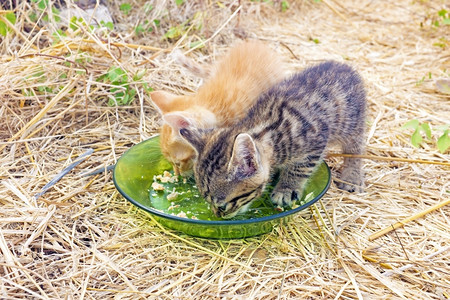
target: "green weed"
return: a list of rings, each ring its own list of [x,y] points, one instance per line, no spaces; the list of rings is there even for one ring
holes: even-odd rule
[[[43,13],[42,19],[47,22],[50,21],[50,16],[52,16],[54,20],[54,21],[59,22],[60,20],[59,14],[59,10],[54,7],[54,6],[50,4],[49,0],[31,0],[32,3],[36,3],[37,5],[38,10],[42,15]],[[30,19],[35,22],[38,18],[35,12],[31,11],[30,15]],[[51,10],[51,14],[49,14],[49,9]]]
[[[110,92],[114,95],[109,99],[108,104],[110,106],[117,106],[128,105],[132,103],[137,93],[136,88],[132,87],[132,83],[141,83],[145,91],[149,92],[153,90],[153,89],[149,87],[147,83],[143,82],[140,82],[142,78],[145,74],[145,71],[141,71],[136,74],[131,78],[131,83],[127,72],[120,67],[116,66],[111,66],[105,75],[103,75],[98,78],[97,81],[102,81],[111,85]]]
[[[442,25],[450,25],[450,12],[444,9],[438,11],[438,19],[437,19],[433,22],[433,26],[438,27]]]
[[[404,124],[404,125],[400,128],[404,130],[409,129],[413,129],[414,131],[411,136],[410,140],[412,145],[417,148],[424,142],[423,133],[429,142],[433,141],[432,140],[432,134],[431,125],[425,122],[421,123],[416,119],[413,119]],[[444,153],[448,150],[450,146],[449,127],[450,125],[444,125],[436,128],[436,130],[443,132],[436,142],[437,147],[440,152]]]
[[[131,4],[128,3],[124,3],[119,6],[120,11],[121,11],[126,15],[128,15],[132,8]]]
[[[6,36],[8,32],[12,31],[12,30],[9,26],[9,25],[4,22],[0,20],[0,35],[5,36]],[[8,12],[4,15],[8,22],[9,21],[13,26],[16,22],[16,17],[14,13],[15,12]]]

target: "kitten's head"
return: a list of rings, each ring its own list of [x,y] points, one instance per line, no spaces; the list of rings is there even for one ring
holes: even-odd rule
[[[193,98],[189,96],[176,96],[166,92],[157,91],[151,93],[152,101],[162,116],[164,121],[160,134],[160,142],[161,152],[165,157],[173,166],[175,174],[182,174],[187,175],[192,171],[193,161],[196,155],[194,148],[184,139],[179,134],[180,129],[190,126],[196,126],[202,128],[207,128],[215,126],[216,119],[213,113],[206,109],[198,106],[193,103]]]
[[[254,141],[250,135],[246,133],[241,133],[237,135],[233,134],[226,130],[222,130],[215,133],[211,131],[207,132],[190,127],[187,127],[180,130],[180,134],[193,146],[197,154],[197,158],[194,164],[194,173],[198,189],[201,194],[210,205],[215,215],[224,218],[230,218],[234,216],[238,213],[246,210],[253,200],[259,197],[263,192],[268,181],[269,175],[268,169],[263,166],[260,154]]]

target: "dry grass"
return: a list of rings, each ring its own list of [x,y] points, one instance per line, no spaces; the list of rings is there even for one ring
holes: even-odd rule
[[[129,1],[135,8],[126,17],[119,10],[119,1],[110,2],[117,28],[109,35],[102,32],[91,33],[85,28],[69,33],[62,44],[52,44],[56,26],[45,22],[33,23],[25,17],[31,9],[25,2],[16,10],[17,20],[14,29],[1,43],[0,110],[0,299],[139,299],[143,298],[182,299],[240,298],[251,299],[363,299],[450,299],[450,207],[443,206],[376,239],[368,240],[372,234],[449,199],[449,154],[440,154],[432,142],[418,149],[409,146],[407,133],[398,129],[407,121],[415,118],[436,125],[448,124],[450,112],[449,96],[435,91],[434,79],[449,76],[450,58],[447,27],[430,25],[445,2],[377,1],[292,1],[289,10],[283,13],[267,4],[243,1],[240,10],[237,1],[206,2],[188,1],[178,9],[172,1],[155,0],[150,14],[136,8],[145,1]],[[190,44],[202,36],[207,42],[204,48],[191,51],[190,56],[199,61],[211,61],[243,35],[269,42],[288,61],[293,71],[323,59],[346,60],[357,68],[366,80],[369,96],[367,156],[397,157],[397,161],[366,159],[367,193],[357,195],[345,193],[332,186],[320,204],[300,214],[289,224],[265,235],[248,239],[223,241],[194,238],[162,228],[148,215],[136,209],[116,192],[108,171],[88,178],[82,174],[114,163],[126,149],[156,133],[160,122],[140,81],[130,83],[138,92],[131,106],[111,107],[106,104],[113,94],[108,84],[97,80],[112,65],[122,66],[131,76],[145,69],[144,80],[153,88],[179,92],[195,90],[201,82],[173,63],[167,52],[177,46],[188,52]],[[194,23],[187,35],[176,41],[160,39],[165,31],[191,17],[198,11],[204,12],[203,27],[197,30]],[[49,181],[91,147],[95,151],[39,198],[34,197]],[[154,33],[136,37],[133,32],[138,20],[162,19]],[[337,169],[342,158],[329,157],[329,164]],[[422,164],[410,160],[434,161],[447,164]]]

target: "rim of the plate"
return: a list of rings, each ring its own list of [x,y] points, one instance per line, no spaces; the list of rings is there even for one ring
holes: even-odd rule
[[[326,193],[329,188],[331,181],[331,172],[329,167],[327,163],[323,161],[327,169],[328,179],[327,183],[325,187],[318,195],[308,202],[293,209],[281,212],[273,215],[250,219],[240,220],[200,220],[180,217],[164,213],[158,210],[148,206],[146,206],[135,200],[122,190],[119,184],[116,180],[116,168],[114,168],[113,173],[113,181],[115,186],[119,193],[134,205],[150,213],[166,219],[188,223],[200,225],[243,225],[255,223],[271,221],[276,219],[280,219],[296,213],[310,206],[319,200]],[[116,164],[116,165],[120,164],[121,158],[126,155],[127,150],[119,159]]]

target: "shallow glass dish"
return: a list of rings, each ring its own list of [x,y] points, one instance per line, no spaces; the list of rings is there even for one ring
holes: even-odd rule
[[[113,174],[114,183],[117,189],[125,198],[138,207],[152,214],[157,221],[166,227],[180,231],[193,236],[224,239],[249,237],[269,232],[275,225],[287,220],[294,214],[312,205],[322,197],[329,187],[331,176],[330,171],[326,163],[322,163],[308,181],[302,198],[293,208],[282,211],[278,211],[270,202],[268,195],[264,195],[251,206],[248,213],[229,219],[218,219],[210,213],[204,211],[207,203],[199,197],[199,208],[203,209],[203,213],[199,214],[193,219],[178,216],[169,210],[175,206],[179,209],[183,207],[183,202],[177,202],[161,206],[163,200],[167,201],[168,192],[155,192],[152,188],[154,177],[172,169],[171,165],[163,156],[160,151],[159,136],[155,136],[132,147],[122,155],[116,164]],[[191,190],[196,191],[193,179],[184,183],[184,187],[192,186]],[[251,214],[252,209],[260,213]],[[191,206],[189,213],[194,210]]]

